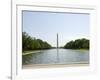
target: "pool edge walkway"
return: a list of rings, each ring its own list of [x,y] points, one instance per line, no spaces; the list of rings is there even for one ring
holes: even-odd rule
[[[23,64],[22,69],[32,69],[45,68],[57,68],[70,67],[76,67],[89,66],[89,63],[75,63],[71,64],[36,64],[24,65]]]

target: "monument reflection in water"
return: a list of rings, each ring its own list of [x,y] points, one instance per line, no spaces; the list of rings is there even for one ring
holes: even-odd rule
[[[59,64],[59,45],[58,36],[58,32],[57,35],[57,60]]]

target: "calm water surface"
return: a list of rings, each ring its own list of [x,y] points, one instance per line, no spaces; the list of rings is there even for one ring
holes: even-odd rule
[[[79,63],[89,63],[89,50],[78,50],[64,49],[58,49],[60,50],[54,49],[51,49],[47,50],[41,50],[41,52],[31,54],[25,55],[22,57],[23,64],[64,64]]]

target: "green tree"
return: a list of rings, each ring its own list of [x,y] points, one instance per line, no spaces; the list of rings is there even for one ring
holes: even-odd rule
[[[71,41],[65,44],[64,48],[69,49],[89,49],[89,40],[88,40],[84,38],[80,39],[78,39],[74,41]]]
[[[30,36],[25,32],[23,32],[22,35],[22,49],[23,51],[28,50],[33,50],[46,49],[50,49],[51,47],[51,45],[47,43],[47,42],[40,39],[37,39]]]

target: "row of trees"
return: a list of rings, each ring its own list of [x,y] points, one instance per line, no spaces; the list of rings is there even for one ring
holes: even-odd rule
[[[41,40],[42,39],[37,39],[30,36],[25,32],[23,32],[22,35],[22,49],[23,51],[30,50],[36,50],[45,49],[49,49],[53,47],[45,41]],[[80,39],[76,39],[75,41],[71,41],[65,44],[64,48],[67,49],[89,49],[89,40],[84,38]]]
[[[82,39],[76,39],[78,40],[68,42],[64,47],[64,48],[69,49],[89,49],[89,40],[84,38]]]
[[[43,41],[40,39],[33,38],[30,36],[25,32],[23,32],[22,35],[22,50],[24,51],[28,50],[32,50],[45,49],[50,49],[51,47],[52,46],[45,41]]]

